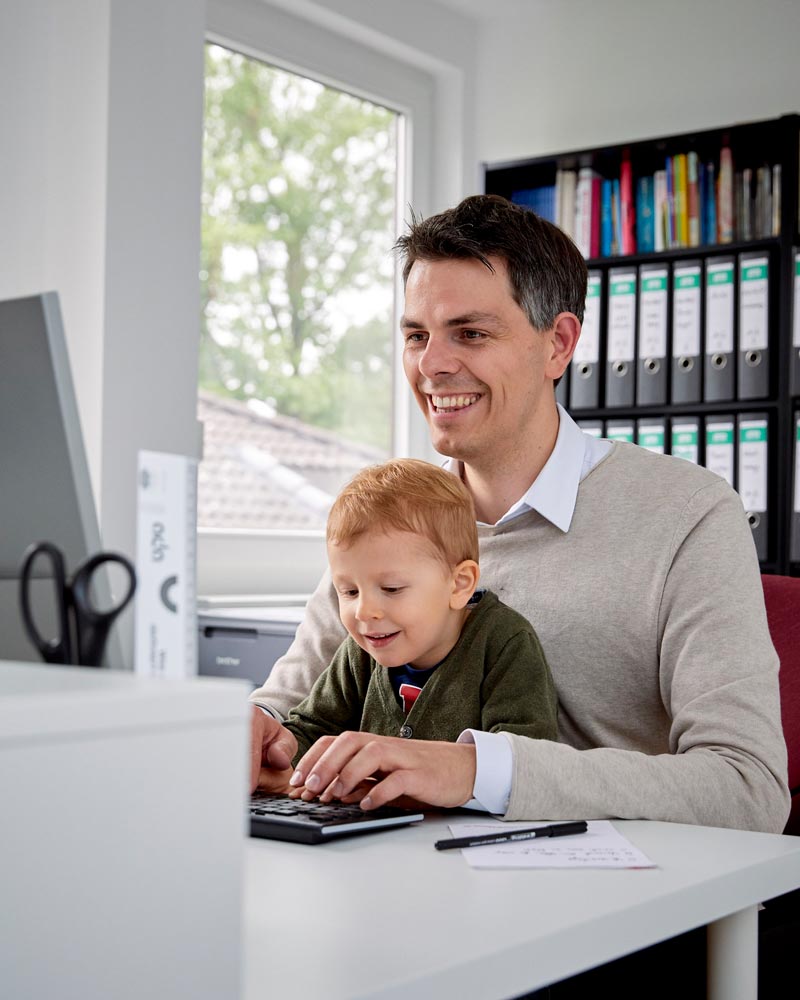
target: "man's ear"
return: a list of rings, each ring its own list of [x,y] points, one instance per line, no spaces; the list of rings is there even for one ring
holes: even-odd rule
[[[450,607],[456,611],[464,608],[476,589],[480,576],[480,570],[476,561],[469,559],[458,564],[453,571]]]
[[[577,344],[581,329],[581,324],[575,315],[569,312],[563,312],[558,315],[552,328],[548,333],[550,345],[550,353],[545,366],[545,376],[554,380],[562,376],[568,367]]]

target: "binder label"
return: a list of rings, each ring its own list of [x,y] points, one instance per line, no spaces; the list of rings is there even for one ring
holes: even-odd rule
[[[687,460],[697,464],[699,460],[698,435],[698,426],[694,424],[684,424],[673,427],[671,452],[673,456]]]
[[[740,350],[765,350],[768,346],[768,258],[750,258],[741,261],[740,304]]]
[[[753,512],[764,512],[767,508],[767,426],[765,420],[741,421],[739,433],[739,492],[746,510]]]
[[[730,486],[734,487],[734,431],[732,422],[723,422],[721,423],[708,423],[706,430],[706,468],[726,480]]]
[[[718,353],[729,354],[734,350],[734,287],[733,283],[734,271],[733,261],[707,265],[707,279],[706,354]]]
[[[673,288],[673,357],[677,358],[685,356],[695,357],[700,355],[701,310],[700,267],[694,266],[675,270]]]
[[[639,352],[640,358],[651,357],[665,357],[667,340],[667,316],[668,278],[667,269],[642,272],[640,288]]]
[[[793,323],[793,346],[800,348],[800,252],[797,252],[795,256],[794,296]]]
[[[636,273],[612,275],[610,282],[608,326],[608,360],[633,362],[635,353],[635,316],[636,294]]]
[[[642,447],[660,454],[664,453],[664,443],[665,434],[663,425],[649,425],[640,427],[638,437],[638,444]]]
[[[621,441],[630,443],[634,443],[634,427],[631,425],[618,425],[614,426],[608,426],[606,436],[609,440],[616,441]]]
[[[572,358],[573,363],[597,364],[599,360],[600,330],[601,278],[599,274],[590,274],[588,278],[587,291],[583,322],[580,336]]]

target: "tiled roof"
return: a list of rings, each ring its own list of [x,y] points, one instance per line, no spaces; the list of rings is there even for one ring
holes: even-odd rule
[[[243,402],[220,398],[202,390],[199,394],[198,417],[204,426],[204,454],[198,471],[198,523],[200,527],[257,529],[270,528],[323,528],[331,502],[341,486],[363,466],[386,460],[388,456],[377,448],[349,442],[330,432],[315,428],[292,418],[259,412]]]

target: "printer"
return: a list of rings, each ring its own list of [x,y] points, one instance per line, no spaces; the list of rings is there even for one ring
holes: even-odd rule
[[[262,685],[276,661],[290,646],[305,609],[304,604],[281,606],[260,606],[205,608],[198,608],[199,645],[199,674],[248,680],[254,688]]]

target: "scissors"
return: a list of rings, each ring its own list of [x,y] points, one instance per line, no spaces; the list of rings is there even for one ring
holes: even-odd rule
[[[111,625],[132,599],[136,586],[136,575],[132,563],[123,555],[105,552],[93,555],[79,567],[71,578],[67,577],[64,555],[56,545],[48,542],[39,542],[29,547],[26,551],[21,571],[20,588],[21,613],[26,631],[46,663],[100,666]],[[44,638],[34,622],[31,607],[31,593],[34,561],[38,558],[46,559],[50,563],[54,585],[57,623],[55,638]],[[91,580],[98,568],[107,563],[117,564],[125,570],[128,580],[128,589],[123,599],[107,610],[98,610],[91,602]]]

